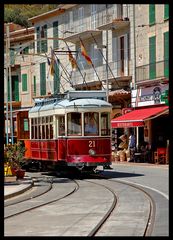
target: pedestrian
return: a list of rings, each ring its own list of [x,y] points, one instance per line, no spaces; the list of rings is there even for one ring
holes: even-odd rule
[[[134,133],[135,132],[131,132],[130,137],[129,135],[129,140],[128,147],[130,151],[130,161],[134,161],[134,155],[136,148],[136,139]]]

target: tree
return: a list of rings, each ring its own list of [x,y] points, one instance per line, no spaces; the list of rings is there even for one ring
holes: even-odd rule
[[[20,25],[26,27],[30,27],[31,25],[31,24],[28,20],[28,18],[30,18],[57,8],[59,4],[5,4],[4,7],[4,22],[7,23],[12,22]]]

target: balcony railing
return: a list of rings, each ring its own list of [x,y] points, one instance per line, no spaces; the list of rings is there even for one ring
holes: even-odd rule
[[[151,80],[164,77],[169,78],[169,60],[163,60],[165,61],[160,61],[155,63],[144,65],[136,68],[136,81],[139,82],[149,80]]]
[[[121,60],[116,62],[113,62],[109,63],[108,74],[108,79],[114,78],[114,77],[117,78],[125,76],[129,76],[129,66],[128,61],[125,61],[124,65]],[[88,83],[92,81],[99,81],[98,77],[99,75],[100,80],[102,81],[107,79],[107,77],[106,64],[103,65],[95,67],[97,74],[95,72],[93,68],[85,69],[86,70],[81,70],[83,76],[85,76],[85,79]],[[74,71],[72,74],[72,81],[74,85],[81,84],[83,83],[83,79],[79,71]],[[98,73],[98,76],[97,75]]]
[[[71,36],[71,34],[82,32],[87,30],[91,30],[96,29],[101,26],[105,24],[108,24],[113,22],[113,20],[118,19],[124,19],[128,17],[126,13],[124,11],[122,16],[122,14],[120,14],[119,7],[114,7],[116,8],[107,9],[107,12],[106,9],[100,12],[98,12],[93,16],[89,16],[85,17],[81,20],[80,21],[77,19],[73,21],[69,21],[69,22],[64,24],[64,28],[63,31],[71,32],[73,33],[69,33],[65,36]]]

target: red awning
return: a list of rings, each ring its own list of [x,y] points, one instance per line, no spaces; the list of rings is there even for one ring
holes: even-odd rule
[[[113,128],[127,128],[139,126],[144,126],[144,121],[147,120],[151,119],[168,112],[169,111],[168,106],[160,106],[158,107],[152,107],[140,109],[137,109],[127,113],[119,117],[115,118],[111,120],[111,124]]]

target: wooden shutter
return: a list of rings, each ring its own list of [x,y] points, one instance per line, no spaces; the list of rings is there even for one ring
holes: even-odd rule
[[[35,97],[36,95],[36,76],[34,76],[33,83],[33,93]]]
[[[165,4],[164,7],[164,20],[169,19],[169,4]]]
[[[27,74],[22,74],[22,91],[27,91]]]
[[[46,40],[42,40],[41,43],[41,52],[47,52],[47,39]],[[42,33],[42,38],[47,38],[47,29],[47,25],[43,25],[45,26],[42,26],[41,35]]]
[[[37,42],[37,53],[40,53],[40,27],[38,27],[36,28],[36,32],[37,40],[36,38]]]
[[[59,70],[59,65],[55,63],[54,69],[55,67],[54,81],[54,93],[59,93],[60,89],[60,85]]]
[[[14,97],[15,101],[19,101],[19,81],[18,76],[14,76]]]
[[[45,63],[41,63],[40,66],[40,95],[46,95],[46,67]]]
[[[58,21],[54,22],[53,23],[53,36],[54,38],[58,38]],[[53,46],[54,50],[56,48],[58,48],[59,44],[59,43],[58,39],[54,39],[53,42]]]
[[[169,32],[165,32],[164,35],[164,75],[165,77],[169,77]]]
[[[149,75],[150,79],[154,79],[156,76],[156,38],[155,36],[150,38],[149,39],[149,64],[150,62],[149,69]]]
[[[155,24],[155,4],[149,4],[149,25]]]

